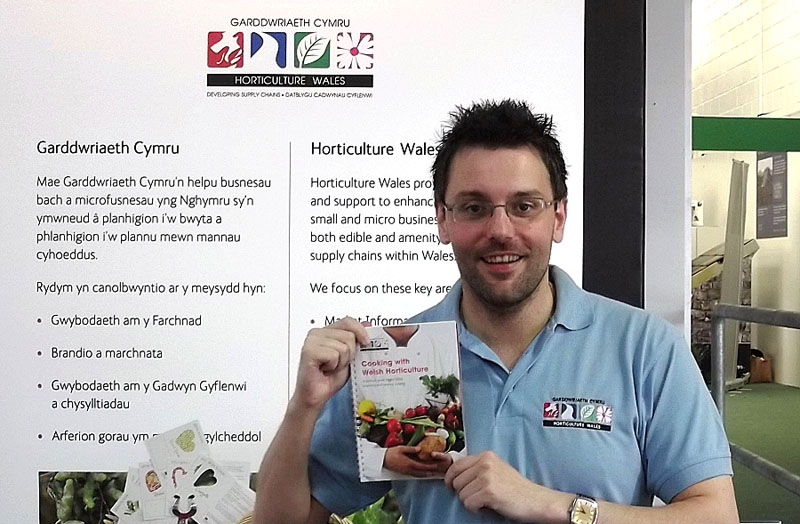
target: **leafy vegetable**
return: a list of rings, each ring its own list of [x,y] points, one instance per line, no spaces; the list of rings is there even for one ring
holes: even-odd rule
[[[425,434],[424,427],[422,426],[417,426],[415,431],[409,440],[407,444],[409,446],[414,446],[421,441]]]
[[[424,375],[419,378],[430,394],[446,394],[452,402],[458,402],[459,382],[458,378],[452,374],[444,378],[431,375]]]
[[[399,510],[394,494],[391,490],[388,494],[360,511],[349,516],[346,518],[353,524],[394,524],[402,522]]]
[[[56,516],[62,524],[72,523],[89,524],[102,524],[113,521],[109,514],[111,508],[122,494],[127,475],[123,473],[57,472],[46,474],[46,493],[55,504]]]

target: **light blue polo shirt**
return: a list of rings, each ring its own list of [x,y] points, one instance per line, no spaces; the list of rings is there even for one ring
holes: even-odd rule
[[[457,320],[461,355],[464,422],[469,455],[491,450],[533,482],[561,491],[586,494],[602,500],[634,505],[651,505],[653,494],[668,502],[681,491],[698,482],[715,476],[732,474],[728,442],[719,417],[696,364],[680,333],[665,321],[642,310],[583,291],[560,269],[551,265],[550,272],[556,291],[556,310],[546,326],[531,343],[510,373],[493,351],[465,328],[459,316],[460,283],[437,305],[409,320],[415,322]],[[392,486],[395,490],[404,516],[408,524],[508,522],[490,510],[471,514],[441,480],[429,480],[359,483],[350,388],[348,383],[329,402],[317,422],[312,442],[309,471],[313,496],[329,509],[344,516],[382,496]]]

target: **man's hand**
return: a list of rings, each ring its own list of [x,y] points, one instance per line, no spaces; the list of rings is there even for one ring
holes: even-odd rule
[[[386,450],[383,467],[398,473],[424,478],[441,475],[445,473],[452,463],[450,456],[445,453],[436,453],[432,455],[431,460],[427,461],[420,460],[417,455],[421,450],[420,446],[394,446]]]
[[[354,357],[359,345],[363,346],[369,344],[369,337],[364,326],[351,317],[346,317],[326,327],[311,329],[306,338],[301,353],[296,389],[292,401],[300,403],[303,408],[320,409],[346,382],[349,372],[349,364]]]
[[[553,490],[534,483],[522,475],[492,452],[485,452],[455,461],[444,476],[447,487],[455,491],[466,508],[474,513],[483,508],[490,509],[513,521],[526,522],[563,522],[575,494]],[[622,505],[599,501],[599,523],[625,524],[646,522],[650,524],[671,524],[675,522],[714,524],[735,524],[739,522],[731,477],[724,475],[698,482],[676,495],[668,505],[661,507],[643,507]]]
[[[463,504],[469,511],[476,512],[483,508],[491,509],[509,519],[522,522],[547,521],[553,513],[554,503],[567,504],[568,495],[551,490],[530,481],[492,452],[486,452],[476,455],[471,455],[455,462],[447,471],[445,478],[446,486],[456,492]]]

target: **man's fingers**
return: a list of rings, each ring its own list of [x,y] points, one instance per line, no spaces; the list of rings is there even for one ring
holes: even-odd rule
[[[452,456],[448,453],[443,452],[439,452],[433,451],[435,452],[431,452],[431,457],[434,461],[441,462],[445,462],[450,463],[455,461]]]
[[[304,344],[303,352],[307,362],[311,362],[324,372],[334,372],[342,369],[354,359],[360,345],[368,345],[369,339],[366,330],[359,322],[350,317],[345,317],[324,328],[316,328],[309,331]]]
[[[351,359],[352,353],[347,345],[331,343],[323,347],[320,347],[315,360],[319,365],[320,369],[326,372],[333,372],[349,365]]]
[[[460,460],[454,462],[447,471],[445,477],[445,483],[448,488],[452,489],[456,489],[453,484],[454,479],[472,467],[477,460],[477,455],[472,455],[464,457]]]
[[[481,490],[476,490],[473,492],[471,491],[467,493],[459,492],[459,497],[466,509],[471,512],[476,513],[481,509],[487,506],[487,503],[485,495]]]
[[[355,351],[352,345],[330,337],[320,337],[310,333],[305,342],[301,355],[301,361],[312,367],[320,369],[324,371],[330,371],[338,369],[349,363],[353,358]]]
[[[468,461],[469,457],[456,462],[448,469],[446,476],[446,485],[455,491],[459,492],[477,477],[480,472],[478,467],[472,467],[476,461]]]
[[[346,329],[335,328],[331,326],[324,328],[316,328],[309,331],[308,338],[311,341],[317,341],[318,343],[325,340],[335,340],[347,345],[355,347],[357,343],[356,334]]]
[[[485,479],[481,477],[478,468],[471,468],[456,476],[452,483],[452,487],[467,510],[474,512],[478,511],[489,504],[490,493],[486,488],[486,484]]]
[[[353,360],[357,350],[355,339],[353,334],[345,331],[337,330],[330,330],[326,329],[315,332],[310,332],[305,342],[304,352],[311,360],[318,363],[321,368],[328,371],[339,368]],[[332,355],[329,351],[335,351],[338,355]]]
[[[369,344],[370,337],[367,333],[366,328],[354,318],[347,316],[329,325],[326,329],[331,328],[338,330],[345,331],[353,334],[356,342],[362,346],[365,346]]]

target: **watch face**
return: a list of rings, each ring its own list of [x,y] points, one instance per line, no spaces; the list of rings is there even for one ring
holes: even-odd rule
[[[591,501],[584,499],[577,499],[572,513],[572,524],[593,524],[596,516],[596,505]]]

